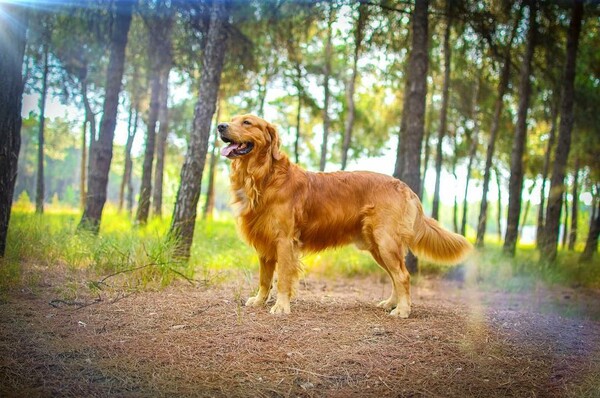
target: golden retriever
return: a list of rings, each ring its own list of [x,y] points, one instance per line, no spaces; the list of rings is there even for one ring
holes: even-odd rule
[[[229,123],[220,123],[217,128],[221,139],[227,144],[220,153],[231,160],[231,188],[239,229],[244,239],[257,250],[260,264],[258,293],[247,300],[246,306],[260,306],[266,303],[271,289],[274,272],[277,268],[277,296],[271,314],[290,313],[290,300],[299,277],[300,266],[299,255],[300,251],[318,251],[328,248],[354,243],[358,248],[369,251],[375,260],[391,276],[392,294],[378,306],[391,311],[391,315],[406,318],[411,312],[410,279],[404,259],[409,248],[413,253],[440,263],[455,263],[461,261],[473,247],[463,236],[443,230],[435,220],[425,216],[418,196],[404,183],[390,176],[371,172],[348,172],[316,173],[307,171],[292,163],[280,149],[280,141],[276,128],[265,120],[252,115],[234,116]]]

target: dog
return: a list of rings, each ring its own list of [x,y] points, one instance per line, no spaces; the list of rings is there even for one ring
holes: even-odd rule
[[[269,311],[274,314],[290,314],[290,301],[300,274],[299,253],[312,252],[353,243],[360,249],[369,251],[377,263],[389,274],[392,284],[391,296],[377,305],[396,317],[407,318],[411,312],[410,277],[405,265],[405,256],[409,249],[416,255],[438,263],[451,264],[461,262],[473,247],[463,236],[445,230],[433,219],[425,216],[418,196],[403,182],[390,176],[372,172],[308,172],[290,161],[287,155],[280,150],[280,138],[274,125],[254,115],[247,114],[233,117],[229,123],[221,123],[216,126],[221,139],[227,144],[221,151],[221,155],[231,159],[230,179],[233,205],[242,238],[256,249],[259,259],[259,286],[257,294],[247,300],[246,306],[263,306],[267,301],[272,285],[274,271],[278,270],[276,302]]]

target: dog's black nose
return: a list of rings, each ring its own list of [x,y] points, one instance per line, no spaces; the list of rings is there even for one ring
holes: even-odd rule
[[[219,133],[223,133],[227,130],[228,126],[228,124],[226,123],[220,123],[219,125],[218,123],[217,129]]]

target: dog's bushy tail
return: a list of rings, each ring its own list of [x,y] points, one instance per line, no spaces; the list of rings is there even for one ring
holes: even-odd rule
[[[414,237],[410,249],[416,256],[424,258],[436,263],[449,265],[461,262],[472,251],[473,247],[464,236],[446,230],[441,227],[435,219],[427,217],[424,213],[420,207],[414,225]]]

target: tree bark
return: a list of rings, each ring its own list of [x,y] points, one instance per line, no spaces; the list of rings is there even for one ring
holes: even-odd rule
[[[192,132],[189,146],[181,172],[181,182],[178,191],[169,235],[175,240],[177,254],[184,259],[189,259],[191,246],[193,240],[197,209],[197,205],[200,195],[201,181],[206,158],[211,121],[215,111],[228,35],[227,19],[230,5],[229,1],[217,1],[212,4],[210,15],[210,22],[207,39],[202,61],[202,71],[198,101],[196,105]]]
[[[498,168],[494,168],[494,172],[496,180],[497,190],[498,194],[497,201],[497,219],[496,217],[497,228],[498,240],[501,241],[502,237],[502,226],[501,222],[502,218],[502,190],[501,177]]]
[[[429,143],[431,135],[432,125],[433,119],[434,95],[435,88],[432,86],[432,91],[429,95],[430,98],[429,107],[427,111],[427,117],[424,135],[424,157],[422,171],[422,176],[420,189],[419,196],[422,197],[424,190],[424,186],[426,178],[429,163],[430,153],[430,148]]]
[[[459,233],[458,218],[458,207],[457,190],[454,191],[453,215],[453,229],[455,233]],[[458,159],[456,155],[457,151],[456,131],[454,134],[454,151],[455,155],[452,161],[452,174],[455,180],[456,184],[458,184],[458,178],[456,172],[457,161]]]
[[[348,154],[351,142],[356,110],[354,97],[357,72],[357,66],[364,35],[364,28],[366,24],[367,14],[366,4],[360,3],[358,8],[359,13],[354,34],[354,51],[352,65],[352,72],[349,80],[346,92],[348,111],[345,125],[341,158],[341,169],[345,170],[347,166]]]
[[[507,226],[504,245],[504,252],[510,256],[514,256],[518,237],[519,220],[521,211],[524,171],[523,158],[526,146],[527,130],[527,119],[530,101],[531,87],[532,61],[535,47],[536,31],[537,0],[529,0],[529,24],[527,36],[527,43],[521,69],[519,88],[519,101],[516,125],[511,156],[511,171],[509,181],[509,198],[507,218]]]
[[[563,251],[566,247],[567,241],[568,232],[569,234],[568,228],[569,210],[568,201],[566,197],[566,190],[565,192],[565,196],[563,205],[564,205],[564,216],[563,227],[562,242],[562,247]]]
[[[89,173],[88,178],[88,189],[86,205],[79,227],[97,233],[99,229],[101,218],[107,195],[108,176],[113,153],[113,142],[118,106],[118,99],[121,89],[128,32],[131,23],[133,2],[127,1],[116,2],[115,21],[111,37],[109,62],[107,72],[104,106],[98,139],[91,144]]]
[[[467,168],[467,172],[463,202],[463,209],[460,232],[464,236],[466,236],[467,213],[468,207],[467,199],[473,165],[477,151],[479,134],[478,109],[478,98],[480,86],[481,70],[480,68],[473,94],[472,112],[473,116],[474,126],[471,138],[471,144],[469,150],[469,156]]]
[[[168,135],[169,131],[168,118],[168,101],[169,89],[168,84],[169,80],[170,66],[167,70],[163,71],[163,75],[161,78],[161,93],[159,115],[159,128],[156,152],[156,163],[154,176],[153,195],[152,199],[153,205],[153,214],[158,217],[162,217],[163,189],[164,169]]]
[[[81,152],[80,175],[80,207],[82,211],[85,207],[86,199],[86,190],[87,152],[87,120],[84,120],[82,128],[81,147]]]
[[[133,210],[134,204],[134,189],[132,179],[133,165],[131,155],[131,149],[129,152],[129,162],[127,176],[127,211],[130,216]],[[139,116],[139,112],[136,108],[134,118],[132,135],[131,140],[131,147],[137,133]]]
[[[18,159],[21,141],[20,132],[22,121],[21,117],[23,86],[22,70],[26,40],[27,22],[27,12],[23,7],[12,4],[0,4],[0,11],[3,16],[0,20],[0,24],[2,31],[2,39],[0,39],[0,173],[0,256],[4,258],[14,190],[17,175]]]
[[[211,153],[209,168],[209,177],[206,196],[206,200],[203,212],[203,220],[211,220],[213,216],[215,204],[215,181],[217,164],[219,153],[218,154],[219,138],[218,130],[214,127],[214,138]],[[220,118],[220,113],[221,107],[219,99],[217,99],[217,105],[214,126],[218,125]]]
[[[428,53],[428,0],[416,0],[412,18],[412,49],[409,55],[404,106],[401,125],[394,176],[405,182],[415,193],[420,194],[421,178],[420,174],[421,162],[421,154],[424,131],[424,120],[427,89]],[[406,264],[409,271],[413,273],[418,270],[418,262],[412,254],[407,257]]]
[[[42,84],[42,88],[40,102],[40,114],[39,119],[38,142],[37,174],[36,189],[36,214],[43,214],[44,210],[45,189],[44,166],[44,155],[45,151],[44,147],[45,143],[45,113],[47,93],[47,85],[49,69],[48,61],[49,53],[49,37],[45,36],[43,46],[43,61]]]
[[[162,3],[164,12],[159,22],[160,29],[158,29],[159,36],[160,80],[159,111],[158,115],[159,129],[157,138],[156,157],[152,200],[153,204],[153,214],[158,217],[162,216],[164,170],[168,132],[169,134],[168,113],[169,81],[169,76],[173,65],[172,42],[173,10],[172,5],[167,7],[166,3]]]
[[[435,163],[436,177],[435,184],[432,207],[432,218],[439,219],[440,186],[442,162],[443,158],[442,149],[443,139],[446,134],[450,79],[451,67],[451,53],[450,40],[452,20],[452,0],[447,0],[446,5],[447,19],[444,37],[443,51],[444,53],[444,77],[442,93],[442,104],[440,112],[440,122],[438,131],[436,151],[436,159]]]
[[[546,193],[545,195],[547,179],[549,172],[550,162],[551,156],[554,146],[558,116],[558,101],[556,100],[552,106],[551,126],[549,134],[549,137],[544,159],[542,174],[542,182],[540,192],[540,202],[538,210],[538,214],[536,238],[536,244],[538,248],[542,248],[545,217],[545,210],[544,212]],[[554,97],[558,99],[560,96],[554,93]]]
[[[574,178],[572,195],[573,197],[572,203],[571,220],[571,226],[569,235],[568,246],[569,251],[574,251],[577,238],[578,223],[579,187],[579,158],[575,158],[575,163]]]
[[[503,66],[498,87],[498,96],[495,103],[494,109],[494,113],[490,129],[490,134],[486,154],[486,160],[484,170],[483,190],[477,229],[476,246],[483,247],[487,221],[487,212],[488,204],[487,195],[491,178],[492,166],[492,162],[494,157],[495,145],[504,104],[504,97],[507,90],[510,76],[511,58],[511,50],[512,44],[516,35],[520,19],[520,13],[515,19],[510,38],[506,46],[504,54]]]
[[[296,135],[294,143],[294,151],[295,163],[298,164],[299,162],[299,151],[301,135],[301,123],[302,101],[302,92],[299,87],[298,92],[298,99],[296,117]],[[301,73],[298,67],[299,74]]]
[[[596,203],[592,205],[589,231],[584,250],[581,255],[579,261],[581,263],[590,262],[593,258],[594,254],[598,251],[598,240],[600,233],[600,200],[596,200]]]
[[[148,116],[145,149],[142,170],[142,176],[137,210],[136,215],[136,223],[144,226],[147,222],[150,210],[150,205],[152,190],[152,176],[156,142],[156,129],[160,105],[161,77],[161,59],[159,46],[161,38],[155,33],[155,27],[158,23],[154,21],[147,23],[149,42],[150,80],[150,104]]]
[[[523,238],[522,237],[523,231],[523,227],[527,221],[529,211],[531,204],[531,197],[536,185],[536,184],[535,180],[529,189],[528,194],[528,199],[525,204],[525,208],[523,212],[522,221],[521,219],[519,230],[519,237]]]
[[[137,104],[130,104],[128,120],[128,134],[125,149],[125,158],[123,175],[120,188],[118,209],[119,213],[122,210],[125,199],[125,195],[131,188],[132,163],[131,152],[137,129],[138,117]],[[130,208],[128,205],[128,209],[130,212]]]
[[[560,112],[560,121],[557,146],[551,181],[544,231],[544,243],[541,258],[550,263],[554,263],[557,255],[557,245],[564,187],[565,171],[571,144],[571,136],[574,120],[573,110],[577,52],[583,16],[583,2],[574,0],[571,19],[567,37],[567,44],[565,70]]]
[[[330,89],[329,82],[331,73],[332,41],[333,29],[332,27],[334,19],[333,5],[332,1],[329,1],[328,10],[328,14],[327,35],[324,58],[325,56],[325,62],[323,71],[324,77],[324,96],[323,119],[323,131],[320,161],[319,170],[324,172],[326,164],[328,151],[328,140],[330,125],[329,111],[330,95]]]

